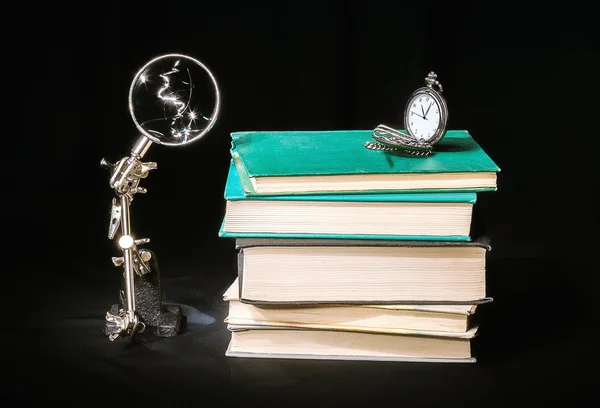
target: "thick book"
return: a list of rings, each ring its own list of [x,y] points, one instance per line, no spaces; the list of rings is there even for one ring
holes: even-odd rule
[[[336,130],[332,131],[252,131],[231,133],[231,156],[241,176],[243,190],[245,195],[283,195],[316,193],[430,191],[444,190],[451,191],[492,191],[497,189],[497,173],[501,170],[466,130],[449,130],[431,157],[415,157],[366,149],[363,144],[372,138],[372,130]]]
[[[477,305],[427,305],[413,304],[383,305],[257,305],[241,303],[239,295],[239,283],[237,278],[222,296],[228,304],[228,314],[224,322],[234,326],[256,326],[335,330],[378,333],[446,335],[451,336],[466,332],[473,326],[471,318],[477,309]]]
[[[470,241],[459,242],[451,241],[345,240],[284,239],[236,240],[238,259],[239,296],[241,302],[251,304],[461,304],[469,305],[485,303],[493,300],[486,296],[486,256],[491,247],[488,237],[483,236]]]
[[[472,363],[477,361],[471,347],[471,342],[477,333],[477,327],[456,337],[446,337],[369,333],[345,331],[313,330],[248,326],[230,326],[231,339],[225,356],[233,357],[256,358],[343,360],[392,361],[439,362],[459,362]]]
[[[369,194],[303,195],[277,196],[245,196],[241,187],[241,181],[236,167],[231,161],[225,188],[224,197],[226,201],[225,215],[218,236],[229,238],[326,238],[351,239],[443,240],[467,241],[471,239],[473,211],[473,207],[477,199],[477,193],[391,193]]]

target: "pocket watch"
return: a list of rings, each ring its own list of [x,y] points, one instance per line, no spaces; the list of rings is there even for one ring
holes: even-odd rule
[[[448,114],[447,104],[442,95],[443,89],[434,72],[430,72],[425,79],[426,86],[419,88],[413,92],[409,98],[404,111],[404,122],[405,132],[397,130],[385,125],[380,125],[374,129],[372,137],[376,143],[370,142],[365,143],[365,147],[373,150],[394,151],[399,150],[413,155],[424,156],[432,154],[434,146],[442,140],[446,133]]]

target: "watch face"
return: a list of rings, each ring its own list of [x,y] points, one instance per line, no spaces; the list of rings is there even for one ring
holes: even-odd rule
[[[434,143],[439,136],[445,126],[443,107],[441,105],[441,101],[430,93],[424,92],[421,93],[417,92],[409,100],[405,114],[405,126],[407,131],[412,135],[418,139],[422,139],[427,142]]]

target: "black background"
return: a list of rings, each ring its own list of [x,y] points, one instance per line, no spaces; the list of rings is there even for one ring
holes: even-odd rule
[[[525,2],[397,2],[340,0],[317,2],[86,2],[24,6],[12,16],[21,24],[20,57],[7,81],[18,84],[20,98],[24,98],[17,134],[9,138],[10,176],[5,186],[8,224],[6,238],[12,245],[6,254],[9,301],[3,338],[11,367],[1,395],[19,401],[35,398],[87,401],[138,401],[224,404],[235,401],[327,401],[334,404],[378,402],[389,395],[410,406],[449,404],[521,405],[563,399],[575,405],[591,403],[591,374],[597,341],[598,284],[596,254],[598,220],[597,141],[599,41],[590,7],[574,2],[530,6]],[[483,350],[479,364],[467,366],[336,362],[233,360],[222,357],[227,343],[221,295],[236,275],[233,242],[216,237],[224,212],[223,191],[229,157],[229,132],[245,130],[371,129],[381,123],[400,125],[405,101],[431,69],[438,73],[450,111],[449,128],[468,130],[501,168],[498,192],[481,194],[477,205],[493,244],[488,263],[488,291],[496,300],[486,311],[482,332]],[[199,58],[216,76],[223,99],[218,125],[204,138],[186,147],[152,146],[146,157],[159,165],[143,183],[149,192],[133,201],[133,232],[152,239],[151,248],[157,253],[168,298],[191,306],[198,318],[183,335],[169,340],[146,339],[136,347],[110,342],[102,335],[103,315],[119,291],[119,273],[109,260],[117,251],[106,237],[111,196],[107,172],[98,165],[102,157],[114,162],[127,154],[137,135],[127,109],[128,87],[138,69],[155,56],[177,52]]]

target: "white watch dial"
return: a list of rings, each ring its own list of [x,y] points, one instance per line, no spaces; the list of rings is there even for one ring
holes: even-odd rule
[[[435,135],[440,125],[441,113],[440,107],[433,97],[426,95],[415,95],[409,102],[408,120],[405,126],[410,133],[418,139],[423,139],[425,142],[431,140]]]

